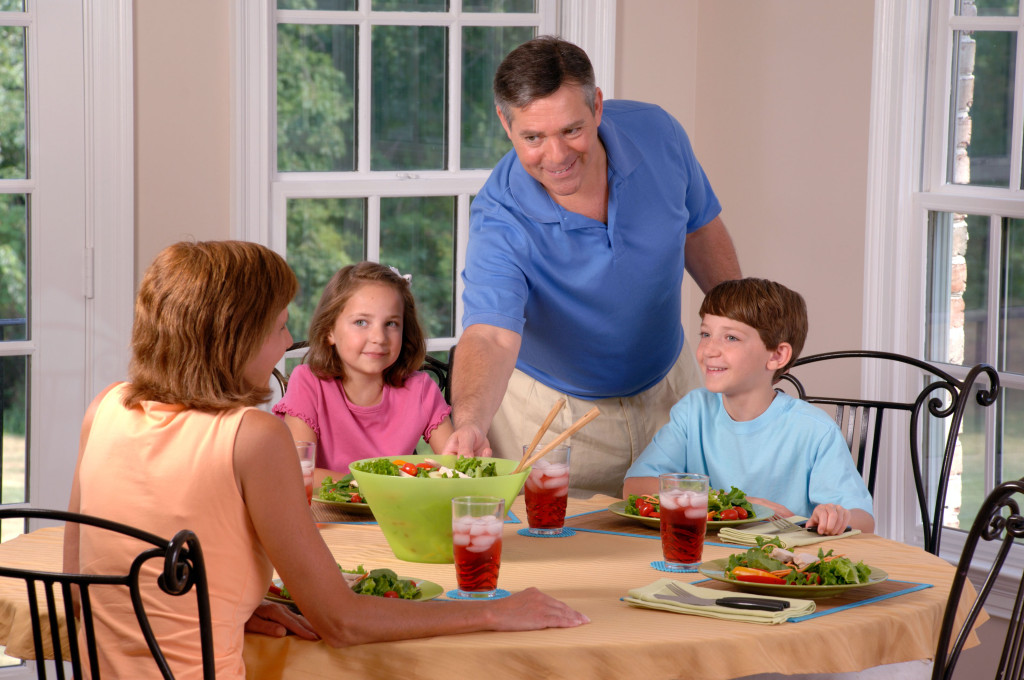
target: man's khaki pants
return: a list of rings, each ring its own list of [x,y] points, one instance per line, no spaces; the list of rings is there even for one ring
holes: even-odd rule
[[[689,391],[702,386],[699,370],[688,344],[685,344],[676,363],[664,379],[644,392],[631,397],[586,400],[566,395],[550,388],[518,370],[514,370],[503,401],[494,418],[488,436],[495,457],[518,459],[522,456],[522,447],[530,443],[554,404],[561,397],[567,402],[549,428],[539,447],[552,440],[596,405],[602,413],[570,438],[571,454],[570,486],[574,497],[584,497],[600,493],[620,498],[625,473],[660,428],[668,422],[670,409]]]

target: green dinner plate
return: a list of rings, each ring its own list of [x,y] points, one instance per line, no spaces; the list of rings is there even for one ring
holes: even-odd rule
[[[415,601],[424,601],[434,599],[444,593],[444,589],[439,584],[429,581],[406,576],[397,577],[402,580],[411,580],[420,588],[420,593],[418,597],[414,598]],[[266,600],[290,605],[294,604],[293,600],[275,595],[268,592],[265,596]],[[274,578],[273,583],[279,588],[283,586],[281,578]]]
[[[770,516],[772,512],[768,507],[752,504],[756,516],[747,518],[740,520],[729,520],[711,521],[707,522],[707,530],[717,530],[722,527],[745,524]],[[639,516],[626,513],[626,501],[622,500],[609,505],[607,509],[613,513],[624,517],[638,521],[648,526],[656,528],[660,528],[660,520],[657,518]]]
[[[311,501],[338,508],[344,511],[355,514],[363,514],[372,515],[373,513],[368,503],[357,503],[322,499],[314,495]]]
[[[859,584],[825,585],[786,585],[753,583],[737,581],[725,577],[724,570],[728,563],[728,557],[701,563],[699,570],[701,574],[714,580],[729,584],[742,591],[771,596],[811,599],[822,599],[835,596],[849,590],[856,589],[880,583],[888,579],[888,573],[876,567],[870,567],[871,571],[868,582]]]

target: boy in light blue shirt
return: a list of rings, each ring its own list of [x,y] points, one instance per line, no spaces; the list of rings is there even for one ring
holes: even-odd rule
[[[691,472],[709,475],[712,488],[738,487],[746,492],[751,502],[766,506],[783,516],[797,514],[809,517],[807,524],[823,535],[843,534],[847,526],[871,533],[874,528],[872,499],[835,422],[817,407],[774,390],[774,384],[799,356],[808,330],[806,304],[800,295],[776,282],[750,278],[721,283],[709,291],[699,311],[702,321],[696,355],[706,386],[689,393],[672,408],[669,421],[627,471],[623,495],[658,494],[658,475],[669,472]]]

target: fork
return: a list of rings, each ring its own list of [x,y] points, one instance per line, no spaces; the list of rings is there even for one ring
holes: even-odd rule
[[[777,513],[776,513],[766,519],[775,527],[778,533],[787,533],[797,531],[803,531],[803,528],[797,525],[788,519],[782,517]]]

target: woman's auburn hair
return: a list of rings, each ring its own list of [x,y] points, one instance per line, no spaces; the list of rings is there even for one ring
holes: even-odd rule
[[[146,272],[136,296],[128,390],[123,404],[130,408],[144,401],[178,404],[190,409],[215,412],[265,402],[272,393],[268,385],[251,385],[244,376],[246,366],[260,350],[280,312],[285,309],[298,290],[297,278],[281,256],[259,244],[241,241],[178,242],[161,251]]]
[[[422,366],[426,353],[426,344],[409,282],[389,267],[374,262],[365,261],[340,268],[332,277],[325,287],[311,320],[308,336],[309,349],[303,360],[314,375],[322,380],[345,379],[344,366],[334,346],[329,343],[328,337],[345,306],[358,289],[364,285],[372,283],[387,285],[397,291],[403,300],[403,317],[402,346],[397,360],[383,372],[383,381],[391,387],[401,387],[409,376]]]

